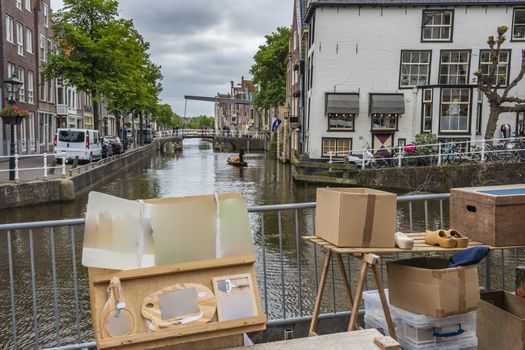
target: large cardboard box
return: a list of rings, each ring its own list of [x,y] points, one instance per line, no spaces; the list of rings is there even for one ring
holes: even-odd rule
[[[316,227],[316,235],[337,246],[344,247],[395,247],[395,235],[397,207],[397,195],[387,192],[363,188],[319,188],[317,192]]]
[[[450,214],[451,227],[459,231],[472,239],[489,245],[496,246],[525,245],[525,236],[521,233],[525,225],[525,184],[520,185],[512,185],[451,189]]]
[[[416,258],[387,263],[388,276],[388,283],[390,303],[399,308],[412,312],[440,318],[464,313],[475,310],[479,303],[480,298],[477,265],[472,265],[464,267],[448,268],[448,260],[439,258]]]
[[[507,292],[499,291],[497,292],[481,293],[481,301],[477,313],[477,334],[479,342],[479,350],[491,350],[495,349],[502,350],[518,350],[525,349],[525,299]]]

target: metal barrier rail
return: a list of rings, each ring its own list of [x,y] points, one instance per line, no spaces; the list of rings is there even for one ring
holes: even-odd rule
[[[157,132],[163,137],[167,137],[200,136],[212,136],[235,137],[241,137],[260,138],[264,138],[265,134],[264,132],[256,131],[224,131],[212,129],[181,129],[177,130],[165,130]]]
[[[4,324],[10,324],[10,331],[6,329],[0,337],[0,348],[20,348],[48,346],[56,346],[60,349],[86,349],[95,347],[90,325],[86,275],[86,268],[79,266],[81,245],[84,219],[4,224],[0,226],[0,239],[5,238],[7,245],[7,271],[0,270],[8,275],[5,294],[9,295],[10,316],[3,319]],[[248,209],[257,253],[257,273],[265,312],[269,317],[269,326],[285,325],[310,319],[319,279],[318,273],[321,257],[316,247],[302,243],[301,235],[313,234],[316,204],[311,203],[253,206]],[[398,229],[414,231],[445,226],[443,202],[449,199],[449,194],[398,196]],[[14,258],[26,257],[27,251],[19,250],[27,244],[29,252],[29,272],[31,276],[30,294],[22,296],[26,302],[30,299],[30,305],[21,310],[16,298],[15,268]],[[37,283],[34,239],[49,239],[44,245],[49,245],[51,282],[47,287]],[[337,297],[343,294],[341,281],[335,275],[332,264],[331,277],[331,304],[323,306],[323,317],[336,317],[349,314],[344,303],[346,299]],[[59,277],[58,269],[71,268],[69,280],[70,287],[66,288],[58,283]],[[485,289],[491,290],[491,263],[485,263],[484,274]],[[43,290],[52,290],[52,302],[45,306],[38,298]],[[53,325],[39,323],[39,316],[44,308],[47,313],[53,315]],[[71,309],[70,322],[64,326],[61,322],[62,310],[67,306]],[[505,289],[505,256],[502,250],[500,261],[492,259],[501,265],[502,285]],[[399,258],[398,253],[393,257],[381,255],[381,275],[384,275],[385,260]],[[27,333],[19,333],[17,320],[23,317]],[[58,240],[67,247],[71,246],[71,253],[67,257],[57,244]],[[429,205],[439,205],[439,215],[429,216]],[[355,285],[351,275],[352,268],[347,268],[349,280]],[[518,250],[515,250],[515,263],[518,264]],[[366,289],[374,288],[372,283],[367,283]],[[348,256],[346,265],[354,264]],[[28,334],[27,322],[33,325]],[[423,207],[415,207],[413,203],[421,203]],[[43,259],[39,254],[40,265]],[[46,338],[41,341],[40,334]],[[285,253],[285,244],[289,249]],[[60,264],[56,263],[59,256]]]

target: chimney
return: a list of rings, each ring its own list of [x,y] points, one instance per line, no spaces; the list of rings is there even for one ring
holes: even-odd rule
[[[241,79],[241,85],[243,89],[244,87],[244,76],[242,76]]]
[[[232,90],[234,86],[234,81],[230,81],[231,85]]]

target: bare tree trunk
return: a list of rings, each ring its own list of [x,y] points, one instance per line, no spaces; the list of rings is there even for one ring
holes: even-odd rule
[[[499,107],[498,105],[494,103],[490,103],[490,111],[489,118],[487,122],[486,130],[485,135],[485,139],[493,139],[496,131],[498,119],[501,112]]]

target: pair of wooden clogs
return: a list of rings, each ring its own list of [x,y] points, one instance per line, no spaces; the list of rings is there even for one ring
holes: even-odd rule
[[[441,230],[431,231],[427,230],[425,236],[425,243],[431,245],[435,246],[439,246],[443,248],[467,248],[469,240],[469,238],[464,236],[456,230],[452,229],[450,230]]]

